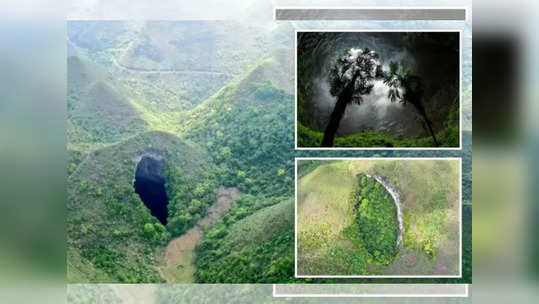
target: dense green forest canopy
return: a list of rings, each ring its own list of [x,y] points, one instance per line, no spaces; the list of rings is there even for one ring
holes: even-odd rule
[[[373,262],[383,264],[389,264],[393,259],[397,252],[397,236],[398,232],[397,213],[395,205],[390,195],[379,182],[370,177],[364,175],[359,178],[359,185],[354,191],[351,200],[351,204],[353,204],[357,219],[348,232],[353,235],[355,234],[359,235],[368,251]]]

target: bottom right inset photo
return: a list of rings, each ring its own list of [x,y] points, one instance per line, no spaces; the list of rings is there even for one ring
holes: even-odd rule
[[[462,239],[461,158],[296,158],[296,277],[409,277],[458,278],[462,276]]]

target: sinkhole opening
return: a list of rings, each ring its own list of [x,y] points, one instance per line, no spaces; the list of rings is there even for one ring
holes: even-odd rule
[[[157,218],[163,225],[167,225],[168,207],[168,200],[165,189],[165,179],[163,175],[164,170],[162,161],[150,156],[143,156],[137,165],[135,175],[135,191],[140,197],[144,204],[150,209],[151,215]]]

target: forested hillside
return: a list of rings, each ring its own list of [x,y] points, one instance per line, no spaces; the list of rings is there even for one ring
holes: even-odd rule
[[[269,57],[264,58],[237,80],[227,85],[199,107],[188,113],[182,121],[185,137],[198,143],[208,149],[224,178],[225,186],[238,186],[245,192],[255,195],[271,196],[276,195],[289,195],[293,194],[294,164],[293,129],[293,99],[291,95],[290,78],[288,71],[291,66],[290,54],[282,50]]]
[[[69,22],[68,27],[69,45],[68,70],[68,201],[67,212],[68,282],[164,282],[161,270],[165,262],[167,244],[198,226],[202,232],[192,265],[187,261],[177,267],[196,267],[194,279],[198,282],[261,283],[296,281],[294,275],[294,158],[310,156],[465,156],[464,163],[470,176],[464,176],[466,198],[471,200],[471,132],[463,134],[464,152],[419,151],[415,153],[392,151],[294,151],[294,103],[293,28],[286,24],[272,29],[232,22]],[[135,191],[136,168],[144,155],[163,160],[165,187],[168,200],[168,220],[166,226],[154,217]],[[219,187],[236,188],[241,194],[209,228],[198,225],[217,200]]]
[[[192,198],[201,200],[204,204],[198,212],[204,215],[204,208],[214,201],[214,188],[209,186],[207,190],[195,191],[214,177],[208,174],[212,169],[212,163],[206,152],[195,144],[183,141],[172,135],[161,132],[148,132],[134,137],[124,142],[91,152],[68,178],[68,202],[67,209],[68,281],[75,282],[158,282],[162,280],[156,270],[159,258],[155,252],[155,248],[165,245],[171,237],[182,232],[173,222],[165,228],[148,210],[134,190],[133,184],[136,165],[141,156],[148,153],[163,156],[169,168],[182,167],[182,179],[170,193],[173,198],[180,192],[190,194],[186,199],[173,205],[169,212],[172,217],[181,211],[184,205],[188,208]]]

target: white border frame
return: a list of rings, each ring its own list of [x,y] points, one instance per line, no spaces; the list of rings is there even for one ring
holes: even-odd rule
[[[283,284],[273,284],[273,297],[280,298],[288,297],[295,298],[361,298],[465,298],[469,297],[469,284],[453,284],[456,285],[465,285],[465,290],[464,294],[367,294],[302,294],[292,294],[276,293],[276,285],[285,285]]]
[[[276,21],[317,21],[315,20],[277,20],[276,15],[277,10],[297,9],[312,10],[320,9],[345,10],[360,9],[369,10],[450,10],[461,9],[465,11],[465,20],[448,20],[428,19],[424,19],[420,21],[451,22],[451,21],[458,22],[467,22],[469,18],[469,11],[467,6],[398,6],[275,6],[273,10],[273,20]],[[392,21],[390,20],[320,20],[321,21]],[[409,20],[404,19],[396,21],[419,21],[419,20]]]
[[[294,166],[295,170],[295,199],[294,210],[295,214],[294,231],[294,277],[297,278],[462,278],[462,257],[463,253],[462,248],[462,177],[462,158],[458,157],[405,157],[321,157],[296,157]],[[298,187],[298,173],[297,168],[298,160],[415,160],[419,161],[426,160],[458,160],[459,164],[459,275],[444,275],[440,276],[436,275],[298,275],[297,270],[298,270],[297,259],[298,254],[297,247],[298,240],[297,235],[297,223],[298,218],[297,209],[298,199],[297,201]]]
[[[463,131],[462,126],[462,110],[463,106],[462,101],[462,47],[463,29],[364,29],[360,30],[340,29],[295,29],[294,34],[294,116],[294,133],[295,149],[298,150],[379,150],[462,150],[462,135]],[[297,110],[297,106],[298,102],[297,97],[297,88],[298,84],[297,69],[297,42],[298,32],[455,32],[459,33],[459,147],[298,147],[298,128],[297,123],[298,119]],[[381,9],[392,9],[386,7]]]

